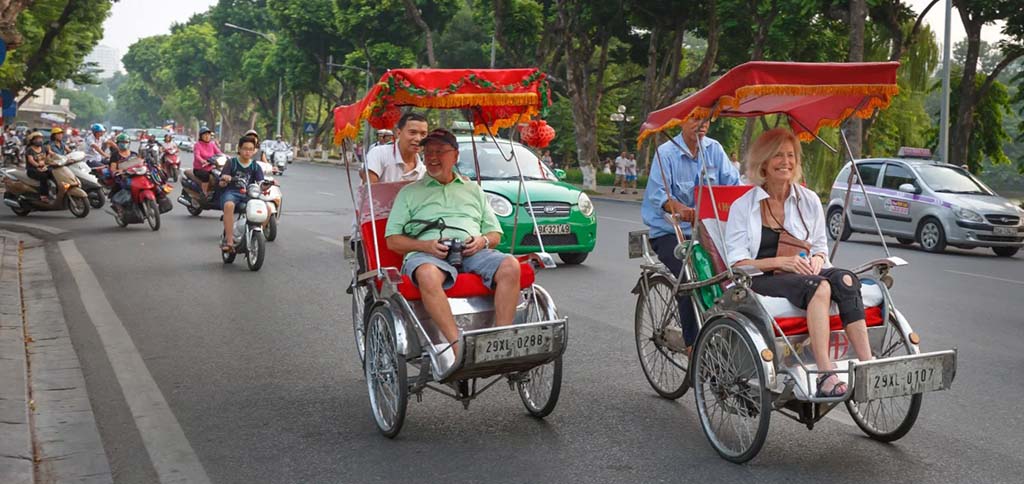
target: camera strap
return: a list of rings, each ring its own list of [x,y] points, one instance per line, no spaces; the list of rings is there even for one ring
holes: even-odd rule
[[[472,235],[467,231],[461,228],[447,225],[442,217],[435,220],[412,219],[403,226],[403,233],[413,238],[418,239],[420,236],[428,231],[436,229],[440,232],[442,239],[443,237],[443,232],[447,229],[456,230]],[[408,230],[410,224],[420,224],[424,226],[414,234]]]

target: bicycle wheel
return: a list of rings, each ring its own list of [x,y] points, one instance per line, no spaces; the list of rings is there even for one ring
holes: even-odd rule
[[[539,418],[545,417],[553,411],[559,398],[562,376],[562,357],[560,356],[545,365],[540,365],[520,374],[517,383],[517,390],[528,412],[533,416]],[[544,304],[547,299],[530,296],[526,311],[525,323],[529,323],[557,319],[557,315],[550,306]]]
[[[725,459],[735,463],[743,463],[755,457],[765,442],[769,425],[771,406],[770,395],[766,386],[766,376],[760,363],[758,353],[750,337],[738,322],[728,319],[718,319],[703,329],[694,352],[694,371],[695,399],[702,429],[714,449]]]
[[[635,311],[635,337],[638,354],[644,374],[652,388],[661,396],[668,399],[679,399],[689,388],[689,380],[687,376],[689,362],[687,357],[680,324],[678,305],[673,293],[673,285],[667,277],[655,276],[648,279],[647,291],[639,293]]]
[[[405,357],[397,352],[396,336],[394,330],[394,319],[390,310],[383,305],[373,309],[368,318],[366,333],[366,359],[364,368],[373,416],[379,431],[388,438],[396,437],[404,422],[408,397]]]

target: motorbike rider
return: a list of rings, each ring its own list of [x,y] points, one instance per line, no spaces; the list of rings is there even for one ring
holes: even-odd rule
[[[247,137],[251,137],[255,138],[256,142],[257,150],[254,155],[253,158],[255,161],[265,163],[270,163],[266,154],[266,152],[261,146],[261,139],[257,132],[253,129],[250,129],[242,136]]]
[[[393,131],[389,129],[381,129],[376,132],[376,141],[366,148],[364,155],[365,157],[373,149],[378,146],[394,143],[395,139],[395,135]],[[397,129],[401,129],[400,127]]]
[[[112,202],[115,200],[114,195],[123,189],[126,189],[129,180],[122,176],[120,170],[120,163],[124,161],[139,156],[130,150],[130,141],[128,135],[122,134],[115,138],[115,149],[109,155],[111,175],[115,178],[116,182],[111,189],[109,196],[113,207],[118,210],[122,207]]]
[[[60,155],[66,155],[71,151],[67,144],[63,140],[63,130],[58,127],[52,129],[49,142],[46,147],[49,153]]]
[[[123,128],[119,126],[113,126],[112,129],[113,132],[106,138],[106,144],[108,151],[113,151],[117,149],[116,143],[116,139],[123,133]]]
[[[257,148],[257,140],[250,136],[243,136],[238,143],[238,156],[230,159],[223,170],[219,184],[222,188],[227,186],[235,178],[241,179],[246,187],[253,183],[264,181],[264,174],[259,164],[254,162],[253,157]],[[220,248],[225,252],[234,252],[234,235],[233,231],[234,215],[234,210],[237,204],[246,200],[246,194],[236,189],[230,189],[223,192],[221,196],[225,237],[225,244]]]
[[[106,141],[104,137],[105,129],[102,124],[95,123],[90,126],[90,134],[87,135],[85,142],[86,163],[91,167],[96,167],[104,164],[104,160],[109,157],[106,145]]]
[[[212,130],[207,127],[203,127],[199,133],[199,139],[195,144],[193,148],[194,161],[193,166],[193,173],[196,178],[200,180],[200,185],[204,195],[209,199],[213,193],[209,188],[210,180],[210,176],[213,166],[208,160],[214,156],[222,153],[219,147],[212,138]]]
[[[37,131],[30,134],[27,139],[29,145],[25,150],[25,156],[26,172],[29,177],[39,182],[38,195],[41,202],[45,203],[49,203],[49,180],[52,179],[52,174],[46,164],[48,153],[44,145],[43,133]]]

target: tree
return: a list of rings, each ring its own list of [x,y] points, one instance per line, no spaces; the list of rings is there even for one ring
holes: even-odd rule
[[[0,0],[0,39],[7,45],[8,49],[13,50],[19,48],[23,42],[23,38],[17,26],[18,15],[25,9],[32,4],[34,0]]]
[[[993,165],[1009,164],[1010,160],[1003,151],[1003,144],[1013,140],[1005,130],[1003,121],[1005,115],[1012,114],[1009,91],[999,80],[989,83],[990,76],[976,72],[974,82],[976,92],[981,92],[981,86],[989,82],[988,87],[979,98],[974,101],[975,105],[972,110],[971,137],[962,151],[966,156],[958,164],[967,165],[971,173],[980,173],[986,156]],[[963,91],[960,85],[965,80],[958,68],[954,70],[955,76],[951,75],[951,91]],[[963,99],[956,96],[950,96],[950,112],[961,112]],[[950,120],[950,129],[958,124],[960,120]],[[1018,168],[1024,167],[1024,161],[1018,160]],[[953,152],[953,144],[949,149]]]
[[[957,102],[956,116],[950,132],[948,162],[955,164],[970,164],[972,133],[977,119],[976,112],[979,103],[996,84],[997,78],[1003,69],[1024,55],[1024,14],[1019,7],[1019,2],[1012,0],[952,0],[959,11],[966,34],[967,46],[962,73],[955,98]],[[981,30],[983,26],[1000,21],[1004,21],[1002,32],[1006,38],[999,45],[1002,58],[990,72],[979,73],[978,67],[981,45]],[[979,74],[983,75],[981,82],[975,82]]]
[[[65,98],[69,100],[70,104],[70,108],[76,115],[76,119],[80,122],[77,124],[83,124],[82,121],[89,122],[102,120],[105,118],[110,107],[106,101],[88,92],[63,89],[58,88],[56,92],[57,99]]]
[[[71,79],[77,83],[92,83],[96,80],[86,71],[81,70],[84,56],[102,39],[102,24],[109,12],[110,2],[106,0],[39,0],[33,3],[18,16],[18,28],[23,38],[21,46],[12,52],[0,71],[0,85],[4,85],[13,92],[20,93],[19,104],[26,102],[38,88],[52,86],[58,81]]]

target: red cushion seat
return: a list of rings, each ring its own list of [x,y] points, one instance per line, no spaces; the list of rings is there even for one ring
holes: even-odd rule
[[[368,270],[374,270],[378,267],[374,251],[375,246],[374,237],[375,232],[379,246],[380,267],[394,267],[400,269],[402,265],[403,257],[389,249],[386,244],[385,230],[387,219],[378,219],[372,223],[366,222],[361,225],[361,229]],[[475,274],[460,272],[453,287],[445,291],[446,295],[453,298],[462,298],[492,295],[493,291],[484,285],[481,277]],[[398,286],[399,292],[408,300],[418,300],[422,297],[418,288],[413,284],[408,276],[402,274],[402,281]],[[532,286],[535,281],[535,272],[530,264],[520,262],[520,289]],[[383,281],[378,281],[378,290],[381,286]]]

